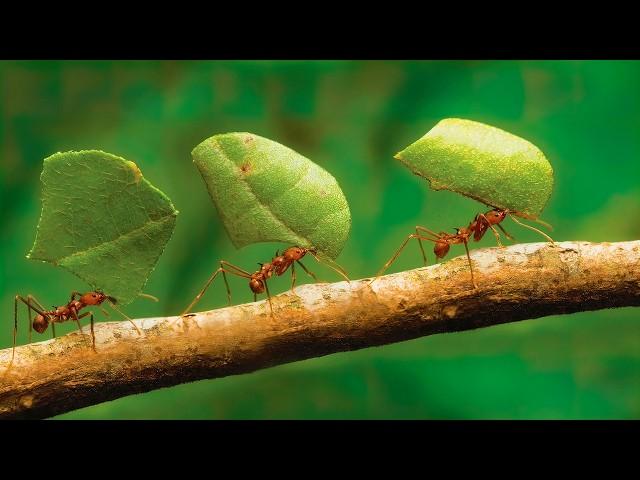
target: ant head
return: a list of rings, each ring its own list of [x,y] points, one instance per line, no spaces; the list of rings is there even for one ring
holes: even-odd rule
[[[289,261],[293,261],[300,260],[305,254],[311,250],[303,247],[293,246],[288,248],[284,251],[282,255]]]
[[[80,302],[84,303],[86,305],[99,305],[105,301],[103,300],[109,299],[113,304],[117,303],[116,299],[105,294],[101,290],[97,290],[86,293],[80,298]]]
[[[488,213],[489,217],[491,217],[496,220],[501,221],[505,218],[508,213],[508,210],[494,209]]]
[[[49,322],[48,318],[42,315],[39,314],[34,318],[33,323],[33,328],[36,332],[41,333],[42,333],[47,330]]]
[[[96,289],[95,293],[96,292],[99,295],[103,297],[101,304],[104,299],[105,299],[109,301],[113,304],[117,304],[118,302],[116,298],[105,294],[104,293],[102,289]]]

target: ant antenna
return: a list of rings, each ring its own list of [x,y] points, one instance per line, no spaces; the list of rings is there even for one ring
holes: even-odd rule
[[[555,241],[549,236],[540,230],[536,228],[526,224],[518,220],[517,219],[514,215],[510,215],[511,219],[518,224],[522,226],[538,233],[544,237],[548,240],[553,244],[555,244]],[[545,221],[540,223],[545,224]]]
[[[144,293],[139,293],[138,296],[141,297],[151,300],[155,302],[159,302],[159,299],[156,297],[152,295]]]
[[[325,258],[322,260],[320,259],[318,254],[314,251],[310,250],[308,250],[311,255],[320,263],[324,263],[339,274],[344,278],[345,278],[348,283],[350,283],[350,281],[347,275],[346,271],[339,266],[338,265],[334,266],[329,262],[333,262],[328,259],[329,258]]]
[[[134,327],[137,330],[138,334],[142,334],[141,330],[139,328],[133,321],[133,320],[116,307],[116,305],[109,299],[108,301],[112,309],[113,309],[130,322]]]
[[[535,219],[533,221],[543,226],[549,230],[550,231],[554,231],[554,230],[553,226],[546,222],[540,219]]]

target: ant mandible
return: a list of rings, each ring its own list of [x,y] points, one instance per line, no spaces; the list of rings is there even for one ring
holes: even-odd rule
[[[416,226],[416,233],[408,235],[396,252],[383,266],[370,283],[374,282],[394,262],[410,240],[414,237],[418,240],[424,264],[427,265],[427,258],[422,244],[422,240],[434,242],[434,253],[437,259],[444,258],[449,251],[451,245],[462,243],[465,248],[471,276],[471,280],[474,288],[478,288],[475,278],[469,252],[468,244],[472,235],[474,241],[479,242],[490,228],[493,232],[499,247],[503,247],[500,239],[500,235],[495,226],[499,228],[509,240],[516,240],[499,224],[508,216],[518,224],[541,234],[552,243],[555,243],[552,238],[540,230],[536,228],[521,222],[507,209],[494,208],[484,214],[478,213],[468,227],[456,228],[456,233],[452,234],[444,232],[436,233],[429,229],[421,226]],[[552,227],[541,220],[536,220],[549,228]],[[421,235],[422,231],[427,235]]]
[[[55,324],[75,319],[81,334],[85,335],[79,320],[90,315],[90,328],[92,340],[92,347],[95,353],[94,317],[92,312],[78,313],[84,308],[90,306],[97,306],[108,316],[107,312],[100,306],[105,300],[124,317],[129,320],[140,334],[140,330],[131,319],[115,307],[117,300],[99,290],[82,293],[76,291],[72,292],[70,300],[67,304],[48,310],[32,295],[28,294],[26,298],[19,295],[15,295],[14,306],[13,348],[10,367],[13,363],[15,354],[18,320],[18,302],[20,301],[26,305],[28,310],[29,330],[29,343],[31,343],[32,329],[39,333],[44,333],[51,323],[53,339],[55,337]],[[31,322],[33,310],[36,314]]]
[[[301,260],[307,253],[311,254],[317,261],[321,262],[316,247],[309,248],[293,246],[284,250],[281,255],[277,250],[274,258],[268,263],[258,263],[261,267],[252,274],[226,261],[222,260],[219,267],[210,277],[204,286],[181,315],[186,316],[199,301],[218,274],[222,273],[227,292],[228,304],[231,305],[231,291],[225,274],[229,273],[249,280],[249,287],[254,295],[254,301],[258,300],[256,295],[266,292],[272,316],[273,308],[267,281],[274,273],[278,276],[283,275],[291,266],[292,280],[291,290],[294,291],[296,279],[295,262],[310,276],[317,282],[319,281],[315,274],[305,267]],[[341,275],[349,282],[346,272],[339,266],[335,267],[327,263],[327,265]]]

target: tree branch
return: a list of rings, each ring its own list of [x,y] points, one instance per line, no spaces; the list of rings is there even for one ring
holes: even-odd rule
[[[92,352],[88,337],[75,332],[56,339],[17,348],[14,364],[7,370],[11,348],[0,353],[0,418],[43,418],[128,395],[200,379],[228,376],[333,353],[392,343],[432,334],[465,330],[551,315],[605,308],[640,305],[640,241],[595,244],[583,242],[520,244],[503,249],[495,248],[476,250],[471,253],[480,289],[472,290],[466,258],[462,256],[445,263],[381,277],[370,286],[366,280],[302,286],[273,298],[275,317],[271,317],[265,301],[204,312],[181,320],[174,317],[135,320],[144,335],[138,335],[129,322],[99,323],[95,330],[98,354]]]

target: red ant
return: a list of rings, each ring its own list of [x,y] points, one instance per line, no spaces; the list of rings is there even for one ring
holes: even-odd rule
[[[201,298],[207,289],[221,271],[226,287],[229,306],[231,303],[231,291],[227,280],[226,273],[232,274],[249,279],[249,288],[253,291],[255,302],[258,294],[266,292],[272,316],[273,314],[273,307],[271,301],[271,296],[268,287],[267,281],[274,273],[278,276],[283,275],[291,266],[292,280],[291,290],[294,291],[296,279],[295,263],[298,263],[303,270],[317,282],[319,281],[315,274],[305,267],[301,260],[308,252],[320,263],[316,247],[308,248],[293,246],[283,251],[281,256],[277,250],[275,256],[270,262],[264,263],[258,263],[261,267],[252,274],[226,261],[222,260],[219,267],[210,277],[202,289],[180,316],[186,316]],[[335,267],[329,264],[326,264],[340,274],[349,282],[346,272],[339,266]]]
[[[374,281],[395,261],[410,239],[414,238],[418,240],[424,263],[427,264],[426,255],[422,243],[422,239],[434,242],[434,253],[437,259],[445,258],[452,244],[464,244],[470,269],[472,283],[474,288],[478,288],[475,280],[468,246],[469,240],[472,235],[475,242],[480,241],[490,228],[493,232],[499,247],[503,247],[499,232],[495,229],[496,225],[510,241],[515,239],[500,224],[508,214],[517,223],[542,235],[554,244],[553,239],[540,230],[518,221],[510,211],[506,209],[495,208],[485,213],[477,214],[473,221],[467,227],[457,228],[455,235],[444,232],[436,233],[422,226],[416,226],[416,233],[408,235],[404,241],[389,261],[387,261],[370,283]],[[537,221],[551,229],[551,226],[537,219]],[[420,232],[425,232],[427,236],[422,236]]]
[[[18,301],[22,302],[27,306],[29,318],[29,344],[31,340],[32,327],[37,333],[44,333],[51,323],[53,339],[55,337],[55,323],[61,323],[70,320],[75,320],[81,333],[84,334],[79,320],[89,315],[92,340],[92,347],[95,353],[94,317],[92,312],[86,312],[79,314],[80,310],[88,306],[98,306],[108,317],[108,313],[100,306],[106,299],[112,307],[131,322],[140,335],[140,330],[130,318],[116,308],[117,300],[99,290],[82,293],[76,291],[72,292],[70,300],[66,305],[55,307],[51,310],[46,310],[34,296],[29,295],[25,298],[19,295],[15,295],[14,306],[14,323],[12,356],[9,366],[13,363],[15,353],[18,322]],[[37,314],[31,323],[32,310]]]

